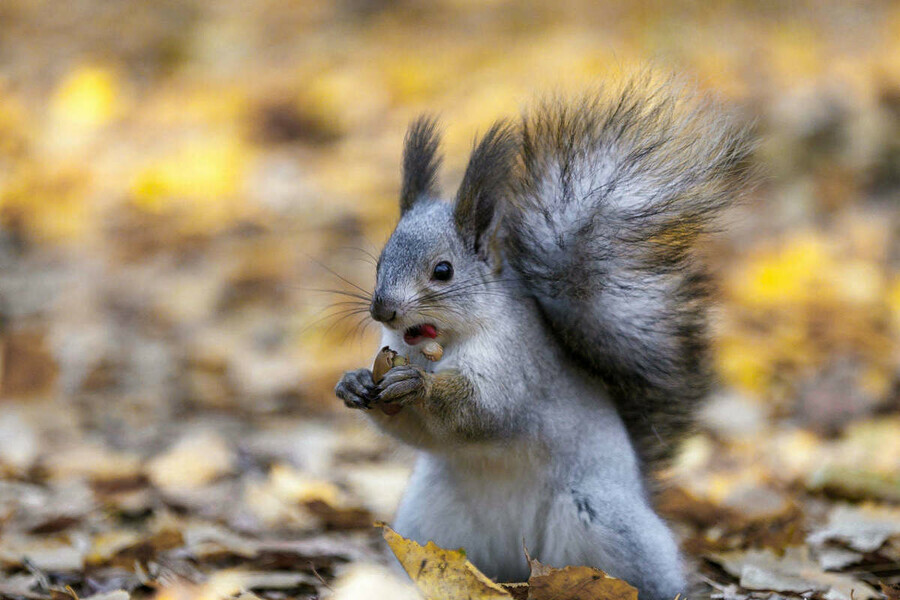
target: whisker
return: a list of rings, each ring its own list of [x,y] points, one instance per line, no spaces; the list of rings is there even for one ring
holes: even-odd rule
[[[338,248],[338,250],[354,250],[360,252],[364,254],[373,261],[372,264],[377,264],[377,257],[367,250],[364,249],[364,248],[352,246],[343,246]]]
[[[360,332],[360,328],[367,324],[371,322],[367,315],[363,315],[362,317],[358,319],[352,329],[346,332],[344,336],[341,339],[339,343],[343,344],[349,339],[357,338]]]
[[[350,319],[358,315],[362,315],[363,320],[368,316],[362,311],[357,311],[355,312],[350,312],[346,314],[342,315],[333,323],[326,330],[322,336],[327,338],[330,334],[335,328],[346,320]]]
[[[360,337],[363,332],[365,328],[371,321],[365,316],[359,320],[354,328],[352,332],[352,338],[356,338],[359,334]]]
[[[328,272],[342,281],[355,288],[364,294],[369,293],[365,289],[349,280],[332,269],[320,261],[311,256],[307,255],[307,259],[308,258],[324,269]]]
[[[327,304],[330,307],[345,305],[349,305],[361,307],[367,307],[370,305],[366,302],[361,300],[342,300]]]
[[[365,324],[363,327],[362,334],[360,335],[365,335],[366,332],[369,327],[370,326],[374,324],[376,322],[373,320],[365,320]]]
[[[297,289],[308,292],[325,293],[336,294],[359,299],[369,303],[372,299],[368,292],[364,292],[363,294],[349,291],[332,289],[307,288],[299,287]]]
[[[328,307],[314,316],[315,320],[301,329],[298,333],[302,334],[308,331],[317,325],[332,318],[339,317],[336,323],[345,318],[353,315],[354,314],[360,314],[363,312],[368,312],[368,309],[345,309],[319,317],[319,315],[330,307]]]

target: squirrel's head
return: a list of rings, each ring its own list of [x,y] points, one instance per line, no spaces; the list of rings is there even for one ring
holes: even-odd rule
[[[376,284],[370,308],[372,317],[387,327],[403,334],[406,344],[415,345],[427,338],[439,338],[443,341],[467,333],[478,326],[479,306],[493,299],[487,288],[497,279],[499,259],[492,250],[498,204],[503,199],[515,155],[514,130],[505,123],[496,123],[475,146],[455,200],[447,201],[439,198],[436,181],[441,159],[438,152],[439,138],[434,120],[423,116],[412,123],[406,136],[403,165],[403,183],[400,200],[401,218],[378,259]]]

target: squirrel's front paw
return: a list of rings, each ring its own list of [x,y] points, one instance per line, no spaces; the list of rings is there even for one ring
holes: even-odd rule
[[[406,404],[427,398],[430,386],[429,375],[418,367],[408,365],[391,368],[377,386],[377,392],[376,399],[383,404],[394,404],[401,405]]]
[[[368,369],[357,369],[359,370],[345,372],[343,376],[335,388],[335,393],[338,398],[342,399],[347,407],[360,409],[364,408],[368,409],[377,392],[376,386],[373,380],[371,371]]]

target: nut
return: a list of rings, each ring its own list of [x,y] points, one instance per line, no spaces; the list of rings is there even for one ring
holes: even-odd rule
[[[385,346],[378,353],[374,361],[372,369],[373,380],[376,384],[380,382],[391,368],[398,366],[403,366],[409,364],[408,359],[390,348],[389,346]],[[379,403],[378,405],[384,414],[391,416],[397,414],[402,408],[402,404],[390,403]]]
[[[441,345],[432,339],[424,345],[422,349],[423,355],[430,361],[434,362],[440,360],[443,355],[443,349]]]
[[[396,351],[391,350],[389,346],[385,346],[380,350],[375,359],[373,364],[372,371],[373,379],[375,383],[379,383],[383,378],[387,371],[393,366],[392,363],[393,357],[397,355]]]
[[[390,369],[397,366],[401,366],[409,364],[408,359],[390,348],[389,346],[385,346],[378,353],[374,361],[372,369],[373,381],[378,384]]]

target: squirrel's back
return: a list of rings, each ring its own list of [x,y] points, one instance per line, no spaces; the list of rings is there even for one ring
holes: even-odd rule
[[[614,91],[587,96],[573,102],[548,100],[523,118],[518,162],[501,231],[509,263],[524,279],[554,331],[573,356],[602,377],[614,399],[643,460],[655,463],[670,456],[674,442],[689,426],[712,382],[706,326],[709,298],[708,273],[693,254],[698,238],[709,230],[714,218],[739,195],[747,178],[748,134],[706,99],[669,80],[659,82],[649,73],[632,78]]]

